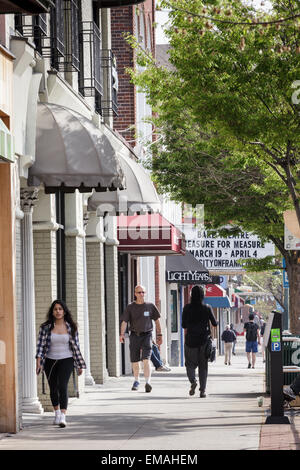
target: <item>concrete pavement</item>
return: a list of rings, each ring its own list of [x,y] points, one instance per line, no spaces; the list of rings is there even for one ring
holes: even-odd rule
[[[224,365],[224,356],[219,356],[216,362],[209,365],[209,374],[206,398],[200,398],[198,389],[193,397],[188,396],[189,384],[187,380],[184,367],[175,367],[169,372],[153,372],[152,379],[153,391],[145,394],[143,376],[139,392],[131,392],[132,377],[111,378],[103,385],[87,387],[86,393],[78,399],[71,399],[67,418],[68,426],[63,429],[52,425],[53,417],[52,413],[45,413],[41,416],[28,415],[24,416],[24,429],[17,434],[0,439],[0,450],[50,450],[109,450],[113,451],[152,450],[226,450],[259,449],[261,428],[265,419],[264,408],[258,407],[257,398],[264,393],[264,367],[260,356],[255,369],[247,369],[247,361],[244,354],[239,350],[238,355],[233,357],[231,366]]]
[[[242,337],[236,354],[233,358],[231,367],[224,365],[224,356],[219,356],[216,362],[209,365],[209,374],[206,398],[200,398],[198,389],[193,397],[188,396],[189,384],[187,380],[184,367],[173,367],[171,372],[153,372],[152,379],[153,391],[145,394],[143,376],[139,392],[131,391],[132,377],[111,378],[103,385],[87,387],[86,393],[79,398],[70,400],[67,418],[67,427],[62,429],[52,424],[54,414],[24,415],[24,429],[16,435],[7,436],[3,435],[0,441],[0,450],[79,450],[110,451],[122,456],[122,452],[142,450],[157,452],[165,450],[174,451],[229,450],[251,450],[300,449],[300,417],[297,410],[287,412],[290,419],[290,425],[265,425],[266,416],[270,411],[270,398],[264,394],[264,365],[259,354],[256,369],[248,369]],[[259,408],[257,398],[264,395],[263,406]]]

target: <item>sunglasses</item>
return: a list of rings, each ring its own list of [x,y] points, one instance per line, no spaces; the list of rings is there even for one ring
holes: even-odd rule
[[[136,294],[144,294],[147,292],[143,291],[137,291]]]

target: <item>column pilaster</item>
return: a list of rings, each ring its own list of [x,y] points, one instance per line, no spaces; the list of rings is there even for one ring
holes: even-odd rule
[[[36,333],[35,322],[35,304],[34,281],[34,266],[33,243],[33,232],[32,219],[33,207],[37,201],[38,193],[38,189],[21,189],[21,197],[20,195],[21,206],[24,216],[21,222],[22,244],[22,260],[23,272],[22,274],[23,306],[23,378],[22,382],[23,392],[22,408],[24,412],[36,413],[39,414],[43,412],[43,409],[37,395],[37,380],[35,366]]]

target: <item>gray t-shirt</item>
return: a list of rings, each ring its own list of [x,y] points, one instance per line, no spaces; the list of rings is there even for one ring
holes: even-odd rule
[[[49,359],[58,360],[72,357],[72,350],[71,352],[69,341],[70,341],[69,334],[57,334],[52,332],[51,335],[51,343],[47,356]]]
[[[137,333],[153,331],[153,325],[152,320],[156,321],[156,320],[160,318],[160,314],[154,303],[146,302],[142,304],[137,304],[136,302],[132,302],[132,303],[128,305],[124,312],[121,320],[130,323],[130,330]]]

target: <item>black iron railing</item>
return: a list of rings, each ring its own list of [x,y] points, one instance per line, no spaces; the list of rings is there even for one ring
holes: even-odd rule
[[[6,0],[3,2],[0,1],[0,14],[19,13],[32,14],[36,14],[43,13],[49,11],[50,6],[54,6],[54,2],[51,0]]]
[[[80,10],[80,0],[64,0],[64,30],[65,52],[63,57],[61,57],[55,67],[57,70],[67,72],[74,72],[79,71],[80,67],[79,40],[79,32]]]
[[[95,22],[84,22],[81,23],[81,30],[79,35],[80,49],[80,57],[82,66],[79,75],[79,91],[84,97],[95,96],[99,101],[103,95],[103,70],[101,66],[101,34],[99,29]]]
[[[117,65],[116,58],[114,54],[111,50],[101,50],[102,59],[101,66],[103,69],[103,75],[106,89],[104,95],[101,105],[101,114],[104,116],[118,115],[118,80]]]
[[[32,38],[39,53],[42,53],[43,38],[47,36],[47,17],[46,13],[42,13],[38,15],[16,14],[15,17],[15,30],[24,37],[28,38]]]

